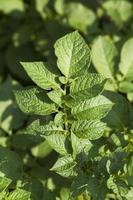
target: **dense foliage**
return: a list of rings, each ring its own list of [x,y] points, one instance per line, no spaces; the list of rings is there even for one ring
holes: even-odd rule
[[[95,1],[77,0],[4,0],[0,0],[0,94],[0,200],[122,200],[133,200],[133,194],[133,83],[133,2],[129,0],[99,0]]]

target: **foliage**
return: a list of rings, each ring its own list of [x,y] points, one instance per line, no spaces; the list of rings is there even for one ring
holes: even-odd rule
[[[97,1],[73,0],[0,0],[0,93],[0,200],[110,200],[114,199],[119,200],[133,200],[133,105],[133,58],[132,54],[133,48],[133,4],[132,0],[103,0]]]

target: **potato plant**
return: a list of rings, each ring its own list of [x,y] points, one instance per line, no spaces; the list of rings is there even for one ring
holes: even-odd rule
[[[91,55],[89,47],[79,33],[75,31],[57,40],[54,46],[57,59],[57,67],[44,62],[23,62],[21,63],[27,73],[37,86],[15,90],[15,96],[20,109],[27,114],[32,115],[38,115],[37,119],[30,124],[26,129],[30,129],[30,134],[39,135],[46,140],[53,149],[60,154],[60,156],[50,170],[54,171],[60,175],[67,178],[71,178],[72,182],[70,196],[69,198],[98,199],[104,199],[115,198],[120,199],[127,198],[128,193],[130,196],[130,191],[132,175],[132,146],[130,143],[130,136],[126,138],[126,129],[121,135],[124,143],[122,148],[119,144],[119,139],[120,135],[114,132],[110,139],[110,135],[107,129],[108,124],[114,120],[118,127],[117,118],[113,112],[114,103],[107,91],[103,91],[105,85],[108,79],[99,74],[89,72],[90,61]],[[117,98],[114,93],[111,97]],[[113,119],[108,122],[110,116]],[[128,156],[128,162],[125,160]],[[114,141],[114,145],[110,143]]]
[[[133,52],[133,4],[132,0],[76,0],[0,0],[0,114],[0,200],[133,200]]]

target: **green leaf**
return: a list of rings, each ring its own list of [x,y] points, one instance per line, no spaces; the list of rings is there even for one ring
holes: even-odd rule
[[[19,157],[15,152],[11,151],[6,148],[0,147],[0,172],[1,176],[5,176],[10,179],[16,180],[22,177],[22,163]]]
[[[60,125],[58,124],[63,125],[64,121],[64,113],[61,111],[60,111],[55,115],[54,122],[55,124]]]
[[[53,171],[57,171],[55,172],[62,176],[65,177],[73,177],[77,174],[75,170],[76,163],[70,155],[67,155],[63,157],[60,157],[51,169]]]
[[[105,125],[104,123],[98,120],[92,120],[88,121],[84,120],[86,121],[75,121],[72,125],[72,130],[77,136],[81,138],[85,138],[91,140],[95,140],[99,138],[103,135],[104,131]]]
[[[56,133],[62,134],[66,134],[66,130],[64,130],[62,126],[60,124],[58,125],[53,122],[52,121],[47,124],[42,122],[39,120],[35,120],[34,122],[30,124],[29,128],[32,130],[32,134],[35,135],[41,135],[42,137],[47,136],[53,134],[58,134]]]
[[[108,178],[107,183],[107,185],[108,189],[112,190],[114,194],[116,194],[118,199],[122,200],[121,196],[120,195],[119,190],[116,183],[115,179],[112,175]]]
[[[76,31],[72,33],[66,35],[60,39],[55,43],[55,53],[58,59],[57,61],[58,67],[61,71],[67,78],[67,79],[73,76],[76,76],[79,72],[85,68],[89,67],[90,59],[90,50],[88,46],[85,42],[81,35]]]
[[[65,187],[61,188],[60,194],[61,198],[61,200],[65,200],[70,199],[70,192],[69,188],[63,188]],[[71,200],[72,200],[72,199],[71,198]]]
[[[125,93],[132,93],[133,91],[133,83],[132,82],[124,81],[122,82],[120,82],[119,87],[119,91]]]
[[[60,90],[53,90],[48,93],[47,94],[50,99],[55,103],[61,107],[62,101],[63,92]]]
[[[133,187],[131,187],[131,188],[126,196],[127,200],[132,200],[133,194]]]
[[[51,66],[49,64],[42,62],[21,62],[22,65],[25,70],[29,76],[33,81],[34,82],[40,87],[43,89],[48,90],[52,89],[50,88],[57,89],[59,88],[59,84],[56,81],[57,74],[56,71],[52,70]]]
[[[44,187],[43,186],[41,182],[36,178],[29,178],[29,179],[27,182],[26,180],[24,184],[22,181],[22,184],[17,186],[18,187],[24,190],[25,191],[20,192],[20,193],[22,196],[23,194],[23,198],[25,197],[26,199],[31,200],[42,200],[43,198]],[[20,195],[20,199],[22,198]],[[40,169],[39,167],[38,170]],[[16,189],[18,190],[18,188]],[[17,192],[18,194],[19,192]],[[19,196],[18,197],[19,199]]]
[[[4,191],[0,192],[0,200],[3,200],[7,195],[7,191],[3,190]]]
[[[21,189],[17,188],[19,189],[14,190],[9,196],[7,199],[8,200],[31,200],[31,193],[28,191]]]
[[[132,93],[128,93],[127,96],[128,100],[132,102],[133,102],[133,91]]]
[[[55,0],[54,3],[54,7],[56,11],[59,15],[63,15],[64,13],[64,0]]]
[[[80,120],[89,120],[100,119],[106,116],[106,115],[111,109],[113,104],[110,100],[105,97],[101,95],[99,95],[95,97],[88,100],[82,102],[77,105],[78,106],[72,107],[72,108],[71,112],[74,117]]]
[[[71,193],[72,197],[76,197],[81,194],[83,194],[83,192],[87,189],[88,183],[89,180],[87,176],[81,175],[83,176],[77,176],[72,183],[71,188]]]
[[[73,197],[77,197],[80,193],[81,195],[82,193],[81,198],[85,196],[88,200],[92,198],[94,200],[101,200],[105,199],[106,193],[108,192],[106,188],[106,184],[105,186],[104,181],[101,185],[97,178],[93,177],[94,178],[86,176],[82,175],[83,176],[79,176],[73,181],[71,189],[72,195]]]
[[[82,152],[88,155],[88,153],[92,146],[91,142],[87,139],[78,138],[75,134],[71,133],[71,140],[72,144],[73,152],[75,156],[78,154],[82,153]]]
[[[11,179],[4,177],[0,177],[0,193],[4,190],[6,190],[11,183],[13,181]]]
[[[67,151],[67,147],[66,149],[67,145],[66,147],[67,143],[67,137],[65,135],[58,133],[54,134],[53,134],[46,136],[45,137],[45,138],[48,142],[51,147],[56,151],[62,155],[66,155],[68,153]]]
[[[36,60],[37,59],[38,59],[37,53],[33,47],[33,45],[28,42],[28,43],[22,45],[22,43],[20,46],[20,41],[16,41],[17,44],[12,45],[14,44],[9,45],[6,51],[5,60],[6,58],[6,64],[10,73],[15,77],[21,81],[24,85],[28,83],[30,83],[31,80],[30,79],[23,68],[20,63],[20,61],[33,61],[33,59],[37,56]],[[26,40],[26,36],[29,36],[29,33],[26,33],[26,30],[24,33],[24,37]],[[19,38],[22,37],[22,33],[20,37],[19,35]],[[17,32],[20,30],[14,30]],[[30,29],[31,31],[31,27],[28,26]],[[20,14],[19,16],[21,16]],[[29,42],[29,39],[28,40]]]
[[[102,184],[100,184],[100,180],[97,179],[99,178],[94,177],[90,177],[88,181],[88,183],[87,190],[90,195],[92,198],[92,199],[96,200],[100,200],[101,198],[101,200],[106,199],[106,195],[108,192],[107,187],[106,189],[106,185],[103,180]]]
[[[20,90],[15,90],[14,92],[16,99],[17,103],[22,111],[27,114],[45,115],[48,115],[52,113],[56,112],[56,108],[55,104],[51,102],[51,101],[48,97],[45,92],[44,92],[38,88],[34,87],[35,88],[27,88]]]
[[[13,90],[17,88],[17,89],[19,88],[20,89],[21,88],[20,84],[19,84],[15,81],[9,77],[8,77],[2,85],[0,85],[0,127],[5,131],[10,134],[14,131],[13,130],[17,129],[22,126],[27,117],[26,115],[21,112],[15,103],[14,97],[12,91]]]
[[[127,41],[125,43],[122,48],[121,54],[121,58],[119,68],[120,72],[123,74],[123,78],[127,79],[128,80],[133,80],[133,58],[132,54],[133,48],[133,38],[132,38]]]
[[[47,141],[45,141],[40,144],[32,148],[31,151],[32,155],[37,158],[44,158],[50,154],[52,150],[51,146],[49,145]]]
[[[60,75],[59,80],[62,84],[66,84],[67,82],[67,78],[65,76],[61,76]]]
[[[109,99],[111,100],[114,105],[111,110],[108,114],[104,119],[103,121],[111,128],[113,128],[122,129],[122,130],[129,125],[129,106],[127,100],[121,95],[120,94],[107,91],[106,90],[103,94]]]
[[[74,81],[72,83],[70,86],[70,94],[74,99],[79,100],[85,100],[93,97],[101,93],[103,89],[105,81],[105,79],[101,76],[97,74],[91,73],[89,74],[88,74],[81,76]]]
[[[94,25],[96,21],[96,17],[94,12],[86,6],[83,5],[83,4],[76,2],[72,2],[67,4],[66,5],[64,8],[66,15],[68,19],[68,22],[71,27],[75,29],[77,29],[83,32],[83,33],[87,33],[89,30],[90,32],[95,30],[94,27]]]
[[[115,2],[114,4],[114,0],[111,0],[104,2],[102,5],[105,10],[107,13],[115,23],[118,27],[120,27],[127,21],[132,17],[132,7],[133,9],[132,3],[128,2],[130,1],[122,0],[115,0]]]
[[[103,75],[104,77],[109,78],[113,78],[117,69],[115,65],[114,60],[117,54],[117,51],[113,43],[110,38],[105,37],[101,36],[99,36],[94,42],[92,48],[92,61],[97,71]]]
[[[0,11],[2,11],[6,14],[10,13],[14,11],[24,11],[24,5],[22,0],[14,0],[8,1],[8,2],[4,0],[0,0]]]
[[[50,0],[36,0],[36,9],[43,18],[47,17],[46,16],[46,12],[45,14],[44,9],[45,8],[49,1]]]
[[[28,128],[27,129],[25,128],[23,129],[18,130],[16,134],[13,135],[11,139],[12,143],[12,147],[19,150],[28,150],[32,148],[34,146],[40,144],[40,142],[44,141],[43,140],[43,138],[42,137],[38,135],[38,136],[30,134],[30,131],[32,130],[27,130]]]

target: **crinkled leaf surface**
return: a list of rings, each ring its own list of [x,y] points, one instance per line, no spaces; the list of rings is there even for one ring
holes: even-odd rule
[[[55,44],[55,53],[58,59],[57,61],[58,67],[64,75],[68,78],[75,76],[83,69],[89,67],[90,59],[90,50],[88,46],[85,42],[81,35],[76,31],[71,33],[70,33],[58,40],[57,41]]]
[[[55,172],[62,176],[67,177],[72,177],[76,175],[76,172],[74,168],[75,168],[76,164],[76,163],[70,155],[67,155],[63,157],[60,157],[51,169],[53,171],[57,171]]]
[[[74,99],[81,100],[85,100],[93,97],[101,93],[102,92],[105,81],[105,79],[101,76],[97,74],[92,73],[88,73],[88,74],[81,76],[74,81],[72,83],[70,86],[70,94]]]
[[[59,134],[57,133],[64,134],[66,133],[66,130],[63,129],[62,125],[59,124],[58,126],[56,123],[52,122],[52,121],[47,124],[44,123],[39,120],[35,120],[29,127],[31,130],[30,134],[37,135],[41,135],[42,137],[45,136],[53,134]]]
[[[105,117],[105,115],[109,112],[112,107],[113,103],[108,99],[105,97],[101,95],[99,95],[95,97],[88,100],[82,102],[77,105],[78,106],[72,107],[72,108],[71,112],[74,117],[80,120],[89,120],[100,119],[104,117]]]
[[[48,142],[51,147],[56,151],[62,155],[66,155],[68,153],[67,150],[67,141],[68,143],[67,138],[65,135],[58,133],[54,134],[53,134],[46,136],[45,137],[45,138]]]
[[[0,193],[4,190],[6,190],[10,184],[11,184],[12,180],[6,177],[0,177]]]
[[[71,139],[72,143],[73,153],[75,155],[79,155],[77,154],[83,153],[88,154],[88,153],[92,146],[91,141],[90,143],[89,139],[86,139],[78,138],[75,134],[71,133]]]
[[[13,93],[15,93],[16,100],[20,108],[24,113],[29,114],[44,115],[48,115],[52,113],[56,112],[56,107],[54,103],[49,99],[45,92],[36,87],[32,88],[26,88],[21,90],[17,90]]]
[[[101,137],[104,131],[106,125],[102,122],[98,120],[89,120],[91,121],[83,120],[77,120],[79,121],[75,121],[72,125],[72,130],[77,136],[81,138],[85,138],[91,140],[95,140]]]
[[[30,196],[31,198],[31,193],[30,192],[23,189],[19,189],[19,188],[15,190],[9,195],[9,196],[7,200],[31,200],[31,199]]]
[[[21,62],[22,65],[25,70],[29,76],[33,81],[34,82],[40,87],[43,89],[50,90],[51,88],[55,89],[59,88],[59,84],[56,81],[57,74],[56,72],[57,70],[55,69],[54,71],[54,66],[52,70],[52,68],[49,64],[42,62]]]
[[[61,106],[62,102],[63,91],[62,93],[62,91],[58,89],[59,90],[53,90],[48,93],[47,94],[50,99],[55,103],[60,106]]]

